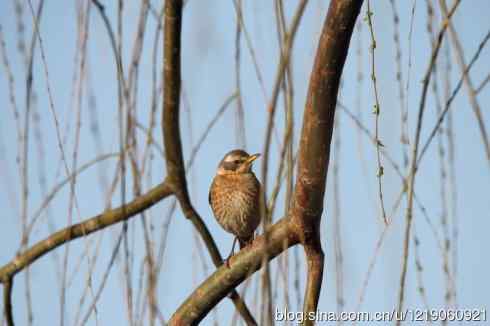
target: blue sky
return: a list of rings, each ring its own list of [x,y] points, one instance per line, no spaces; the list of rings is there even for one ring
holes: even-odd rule
[[[220,106],[235,90],[234,44],[236,18],[231,1],[191,1],[186,4],[183,18],[182,69],[183,86],[188,97],[191,118],[182,110],[181,129],[186,157]],[[455,134],[457,197],[459,224],[457,291],[458,305],[463,308],[488,308],[490,264],[484,257],[488,246],[490,172],[474,115],[464,86],[452,105]],[[364,136],[360,144],[358,130],[344,112],[337,111],[341,152],[332,154],[332,160],[338,160],[341,213],[340,220],[344,261],[345,311],[354,310],[378,238],[383,228],[378,212],[375,149]],[[267,113],[266,108],[272,89],[279,60],[273,1],[244,1],[243,13],[265,88],[264,96],[243,37],[242,50],[242,94],[245,111],[247,149],[251,152],[262,151]],[[67,135],[65,151],[71,169],[76,127],[73,80],[77,33],[77,2],[56,3],[47,1],[40,26],[54,104],[63,135]],[[164,234],[163,225],[169,225],[164,262],[159,281],[158,296],[159,308],[166,319],[213,268],[207,253],[203,255],[209,269],[204,272],[195,247],[195,231],[179,210],[169,219],[167,213],[171,200],[167,199],[150,210],[148,220],[155,229],[153,233],[157,248]],[[1,167],[0,204],[3,209],[0,232],[0,265],[12,259],[20,244],[20,182],[16,157],[18,152],[16,127],[9,99],[8,82],[3,65],[0,76],[0,161]],[[376,41],[376,70],[381,104],[380,137],[388,152],[401,165],[400,110],[394,51],[392,14],[389,1],[372,1]],[[102,141],[102,154],[119,150],[116,71],[107,33],[98,12],[91,8],[87,63],[90,86],[95,96]],[[195,168],[188,178],[193,203],[209,227],[222,253],[228,252],[232,239],[214,220],[207,202],[208,188],[218,163],[224,153],[236,147],[235,118],[232,105],[211,132],[196,157]],[[426,30],[426,1],[397,1],[400,20],[403,77],[407,79],[409,48],[411,61],[408,103],[410,140],[413,135],[423,76],[430,56],[430,44]],[[389,229],[373,272],[361,310],[384,311],[396,307],[401,263],[405,204],[403,204]],[[295,138],[297,143],[310,72],[328,2],[315,0],[308,3],[295,40],[293,55]],[[356,99],[360,96],[362,121],[373,133],[374,120],[371,110],[374,100],[369,74],[369,36],[363,7],[361,17],[361,34],[354,33],[344,71],[341,101],[353,112],[357,112]],[[92,279],[95,289],[100,283],[121,225],[117,225],[86,239],[74,241],[70,246],[69,275],[75,275],[68,291],[66,323],[73,324],[81,293],[86,283],[88,259],[83,260],[79,272],[74,274],[78,259],[87,247],[91,252],[100,238],[100,252]],[[34,81],[46,167],[46,181],[49,189],[66,176],[58,144],[54,120],[49,104],[45,74],[38,47],[34,61]],[[58,323],[60,318],[59,284],[51,254],[38,260],[31,268],[34,325]],[[436,308],[444,307],[444,280],[441,257],[433,236],[420,211],[415,209],[415,227],[419,238],[424,281],[430,306]],[[462,1],[453,20],[469,62],[489,27],[490,1]],[[109,159],[83,173],[77,180],[76,193],[79,210],[73,211],[73,221],[80,221],[104,210],[104,192],[99,183],[99,172],[104,168],[110,180],[114,174],[117,159]],[[439,233],[441,211],[439,163],[435,141],[422,164],[416,182],[416,192]],[[25,108],[25,68],[16,46],[17,36],[13,1],[0,3],[0,19],[10,65],[15,79],[14,90],[22,120]],[[323,311],[335,311],[335,264],[333,248],[332,197],[332,174],[330,169],[321,233],[326,257],[324,281],[319,307]],[[97,307],[100,323],[126,324],[122,261],[118,258]],[[150,14],[142,55],[137,106],[139,120],[147,126],[150,107],[153,38],[156,22]],[[36,138],[33,129],[29,149],[29,193],[28,216],[32,216],[44,198],[38,182],[41,169]],[[91,117],[86,90],[82,102],[78,165],[92,160],[98,153],[90,128]],[[135,1],[125,4],[123,32],[123,61],[128,72],[140,3]],[[134,254],[133,285],[139,283],[141,261],[145,255],[140,216],[129,221],[131,250]],[[68,223],[69,185],[52,201],[49,218],[57,230]],[[399,176],[385,163],[384,190],[386,207],[389,213],[401,188]],[[424,307],[418,293],[412,245],[407,281],[406,308]],[[17,275],[13,298],[15,318],[24,325],[26,312],[23,273]],[[486,47],[470,73],[476,86],[487,77],[490,60],[489,51]],[[226,326],[233,315],[233,305],[226,299],[202,323],[207,325],[217,318]],[[144,189],[157,184],[165,175],[164,162],[156,151],[151,165],[152,179],[145,179]],[[435,100],[429,94],[421,140],[425,141],[436,119]],[[43,215],[30,240],[31,245],[49,234],[47,217]],[[488,109],[490,93],[486,87],[478,96],[485,123],[490,123]],[[29,41],[33,25],[29,8],[25,3],[23,17]],[[453,87],[461,76],[452,51],[451,82]],[[283,102],[280,98],[276,121],[279,132],[283,130]],[[116,23],[116,5],[107,3],[106,11],[115,29]],[[358,61],[356,51],[359,43],[364,81],[357,83]],[[277,166],[279,151],[278,143],[273,141],[271,167]],[[287,1],[286,13],[289,22],[299,1]],[[282,192],[274,220],[283,216],[283,198]],[[409,40],[411,10],[414,5],[413,32]],[[254,285],[247,293],[246,302],[253,302]],[[113,196],[112,206],[120,205],[120,196]],[[153,134],[161,144],[160,127]],[[62,258],[65,249],[60,248],[55,253]],[[129,181],[127,198],[133,198]],[[154,8],[160,8],[161,2],[152,1]],[[271,168],[270,183],[275,176],[275,169]],[[300,281],[302,295],[304,282],[304,272]],[[157,70],[161,70],[161,47]],[[93,315],[87,324],[96,325]],[[283,302],[279,299],[276,307],[283,308]],[[299,310],[292,299],[292,310]],[[440,63],[445,62],[443,49]],[[85,303],[82,314],[89,308]]]

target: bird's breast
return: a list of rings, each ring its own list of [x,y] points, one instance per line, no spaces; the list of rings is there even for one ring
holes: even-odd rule
[[[210,203],[217,221],[228,231],[237,235],[237,233],[249,233],[254,231],[258,224],[259,218],[259,203],[260,185],[254,174],[231,175],[217,175],[213,181],[210,191]]]

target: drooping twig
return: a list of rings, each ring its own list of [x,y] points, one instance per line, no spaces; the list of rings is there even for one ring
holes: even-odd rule
[[[428,300],[425,286],[423,280],[423,274],[424,268],[421,261],[420,257],[419,252],[420,241],[418,236],[414,225],[413,239],[414,251],[414,258],[416,273],[417,285],[417,289],[420,296],[424,305],[424,308],[428,310],[430,309],[430,306]],[[433,321],[429,320],[431,323]]]
[[[487,76],[480,84],[476,89],[475,92],[476,95],[481,92],[484,88],[490,81],[490,74],[487,75]]]
[[[213,262],[218,268],[222,263],[222,258],[214,240],[202,219],[192,205],[188,194],[179,125],[179,108],[181,85],[181,36],[183,0],[170,0],[165,3],[164,26],[163,76],[164,84],[163,113],[161,122],[167,170],[168,175],[166,179],[178,200],[185,217],[190,220],[201,236],[212,258]],[[236,291],[232,290],[230,297],[249,325],[256,325],[255,321]]]
[[[291,55],[291,51],[298,26],[307,3],[307,1],[303,0],[299,4],[289,31],[285,36],[284,45],[284,50],[281,48],[281,54],[271,99],[268,105],[268,117],[264,147],[261,171],[262,173],[262,183],[265,193],[267,193],[266,179],[268,168],[268,157],[271,141],[273,125],[273,121],[276,107],[281,85],[283,81],[289,61]]]
[[[410,233],[413,216],[412,215],[414,192],[414,184],[417,166],[418,149],[420,138],[427,92],[434,65],[442,42],[443,37],[452,16],[460,3],[460,0],[456,0],[448,15],[444,20],[436,39],[431,55],[428,67],[424,76],[421,96],[417,119],[415,139],[412,146],[412,150],[409,174],[408,177],[407,197],[406,222],[405,228],[403,256],[402,265],[402,270],[400,278],[400,285],[397,311],[400,314],[403,308],[405,286],[410,242]],[[397,326],[400,326],[401,320],[397,321]]]
[[[37,41],[39,45],[44,71],[44,75],[46,82],[46,89],[48,94],[49,104],[52,113],[56,121],[56,116],[53,97],[51,90],[46,58],[42,39],[40,33],[40,21],[44,6],[44,1],[40,1],[35,12],[31,0],[29,0],[28,4],[34,24],[33,32],[28,60],[28,69],[26,83],[26,96],[25,100],[26,108],[24,131],[22,175],[22,207],[23,211],[21,215],[23,230],[24,232],[27,225],[28,187],[28,143],[30,128],[30,115],[32,103],[34,98],[33,85],[33,75],[34,53]],[[32,325],[33,315],[31,297],[30,292],[31,288],[30,283],[30,269],[26,268],[25,287],[27,303],[28,325]],[[60,150],[65,169],[66,174],[70,174],[66,161],[64,151],[60,142],[61,140],[58,127],[56,123],[56,127]],[[21,244],[21,250],[25,249],[28,243],[28,236],[23,236],[24,243]]]
[[[448,111],[446,122],[445,134],[447,139],[448,151],[449,179],[449,183],[451,198],[451,209],[452,235],[451,239],[452,247],[452,271],[455,282],[457,285],[458,263],[458,244],[459,222],[457,204],[458,193],[456,180],[455,163],[455,132],[453,124],[453,116],[451,111]],[[450,96],[451,83],[450,79],[451,73],[451,64],[449,44],[446,41],[445,46],[445,69],[443,70],[444,90],[444,98],[447,100]],[[455,303],[455,307],[457,310],[457,286],[453,286],[453,294]]]
[[[242,11],[242,7],[237,3],[241,0],[234,0],[233,3],[236,13],[238,22],[243,33],[245,37],[247,47],[249,51],[252,61],[256,75],[258,81],[261,89],[264,100],[265,102],[267,99],[267,95],[264,82],[259,65],[256,53],[255,52],[250,35],[244,21]]]
[[[411,9],[410,23],[408,37],[408,51],[407,70],[407,74],[406,85],[405,89],[406,99],[405,108],[409,109],[408,108],[410,95],[410,83],[411,79],[412,59],[412,50],[413,30],[417,1],[418,0],[414,0],[413,5]],[[404,139],[403,145],[409,145],[408,130],[408,110],[407,110],[402,118],[402,122],[401,127],[407,131],[407,139]],[[407,169],[409,162],[408,163],[408,156],[407,159],[404,163],[404,168]]]
[[[377,82],[375,70],[375,55],[376,43],[373,24],[372,19],[373,14],[370,5],[370,1],[368,0],[367,3],[367,9],[366,18],[368,22],[371,38],[371,43],[370,50],[371,56],[371,78],[372,82],[375,101],[373,112],[375,116],[375,131],[376,147],[377,169],[378,190],[378,194],[382,217],[386,226],[388,224],[384,204],[382,186],[382,178],[384,174],[384,168],[382,164],[381,159],[380,148],[383,146],[381,141],[379,138],[379,126],[380,104],[378,92]]]
[[[340,162],[341,146],[341,133],[339,120],[339,116],[337,114],[335,118],[334,135],[334,147],[335,159],[333,162],[333,203],[332,207],[333,223],[333,235],[333,244],[335,259],[335,274],[336,296],[336,301],[337,313],[341,313],[344,309],[345,302],[344,291],[344,270],[342,236],[341,207],[340,184],[340,173],[339,171],[341,166]],[[342,323],[339,320],[339,325]]]
[[[391,7],[392,9],[394,30],[393,34],[393,38],[395,46],[396,77],[397,82],[398,86],[398,93],[400,105],[400,141],[402,150],[403,160],[403,165],[406,170],[408,163],[408,154],[407,147],[408,141],[407,118],[407,111],[405,99],[405,91],[403,86],[404,82],[402,66],[402,48],[400,42],[400,17],[397,9],[395,0],[390,0]]]
[[[88,162],[82,165],[75,171],[69,176],[64,179],[53,187],[46,195],[43,201],[40,206],[36,210],[27,228],[27,235],[29,235],[44,211],[49,205],[51,201],[55,198],[56,194],[73,178],[95,164],[99,163],[110,158],[118,157],[119,153],[110,153],[99,156]]]
[[[235,0],[236,14],[236,18],[235,43],[235,87],[238,93],[236,105],[235,121],[236,137],[236,141],[240,148],[246,149],[247,142],[246,139],[244,111],[243,107],[241,81],[241,50],[242,28],[241,16],[242,8],[242,0]]]
[[[458,93],[462,85],[465,78],[478,58],[481,52],[490,38],[490,30],[489,30],[480,44],[477,50],[473,56],[470,62],[466,68],[463,72],[456,86],[447,100],[444,109],[440,113],[438,117],[435,125],[431,131],[428,138],[424,144],[418,158],[418,162],[421,160],[427,150],[429,145],[439,129],[443,121],[449,110],[454,99]]]
[[[445,309],[450,309],[451,287],[449,265],[449,254],[450,246],[448,218],[447,190],[447,175],[445,163],[445,151],[442,130],[439,131],[438,138],[438,148],[440,184],[441,212],[440,217],[442,233],[444,238],[444,243],[442,247],[442,263],[445,279]],[[428,307],[425,288],[423,285],[423,279],[422,274],[423,268],[418,255],[418,248],[420,241],[416,233],[414,224],[414,248],[417,276],[417,280],[419,284],[419,291],[426,307]],[[439,67],[436,62],[434,65],[434,76],[431,89],[435,100],[436,111],[438,115],[442,110],[442,106],[439,92],[438,77]],[[434,16],[434,10],[431,1],[427,1],[427,29],[432,46],[435,42],[435,35],[433,26]],[[444,326],[447,321],[443,321]]]
[[[360,121],[363,120],[364,104],[363,106],[364,75],[363,55],[364,51],[363,32],[363,21],[359,18],[356,28],[356,67],[357,70],[356,75],[356,94],[355,99],[356,119]],[[373,197],[371,192],[371,188],[368,183],[369,177],[364,145],[362,141],[361,133],[359,128],[357,128],[356,141],[357,148],[363,179],[364,186],[366,193],[366,195],[370,202],[375,203],[375,200],[372,200]],[[375,211],[377,207],[373,207]]]
[[[371,143],[375,146],[376,142],[374,137],[369,130],[346,106],[339,102],[338,107],[353,121],[357,128],[359,130],[367,136]],[[381,153],[386,160],[391,166],[401,179],[402,184],[402,188],[399,194],[405,193],[407,186],[407,179],[402,173],[402,171],[396,162],[386,150],[382,149]],[[419,207],[435,238],[438,245],[441,250],[443,246],[434,225],[428,217],[424,207],[421,203],[415,192],[414,197],[415,202]]]
[[[268,115],[262,162],[261,170],[262,192],[261,198],[264,199],[267,193],[267,181],[269,157],[274,120],[278,97],[290,58],[295,36],[303,13],[307,3],[307,0],[302,0],[298,6],[290,29],[285,36],[284,43],[284,49],[280,48],[281,54],[271,99],[268,105]],[[269,270],[267,257],[264,257],[264,264],[263,285],[264,283],[263,303],[262,307],[267,308],[269,317],[272,318],[272,307]],[[265,201],[261,205],[261,216],[264,230],[266,230],[271,223],[272,217],[268,214]],[[269,319],[268,323],[272,325],[272,320]],[[286,149],[286,143],[283,148]],[[267,241],[267,233],[266,238]]]
[[[456,30],[451,22],[449,22],[449,29],[450,37],[452,41],[456,56],[457,62],[463,75],[463,80],[468,92],[469,101],[475,115],[481,136],[487,158],[487,162],[490,167],[490,144],[486,127],[482,113],[481,107],[477,98],[476,93],[471,77],[465,72],[467,69],[464,57],[464,52]],[[448,9],[446,4],[446,0],[438,0],[444,16],[448,15]],[[488,39],[490,31],[484,39]]]

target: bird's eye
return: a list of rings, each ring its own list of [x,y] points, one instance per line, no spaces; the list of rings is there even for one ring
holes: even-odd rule
[[[238,164],[236,165],[240,164],[240,160],[236,160],[235,159],[234,164]]]

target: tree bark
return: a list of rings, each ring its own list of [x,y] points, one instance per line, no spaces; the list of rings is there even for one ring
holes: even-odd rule
[[[340,78],[346,58],[353,29],[362,4],[362,0],[331,0],[328,12],[323,28],[310,81],[304,114],[299,153],[298,172],[292,206],[287,216],[276,223],[267,230],[268,238],[266,242],[263,235],[256,238],[252,244],[231,258],[230,268],[221,267],[199,286],[176,311],[169,322],[169,325],[195,325],[201,321],[212,308],[233,289],[258,269],[265,254],[270,260],[288,248],[300,242],[304,247],[308,264],[308,277],[305,293],[304,310],[305,316],[316,312],[322,282],[324,257],[320,240],[320,226],[328,167],[333,124]],[[305,317],[304,325],[310,325],[315,322]]]

